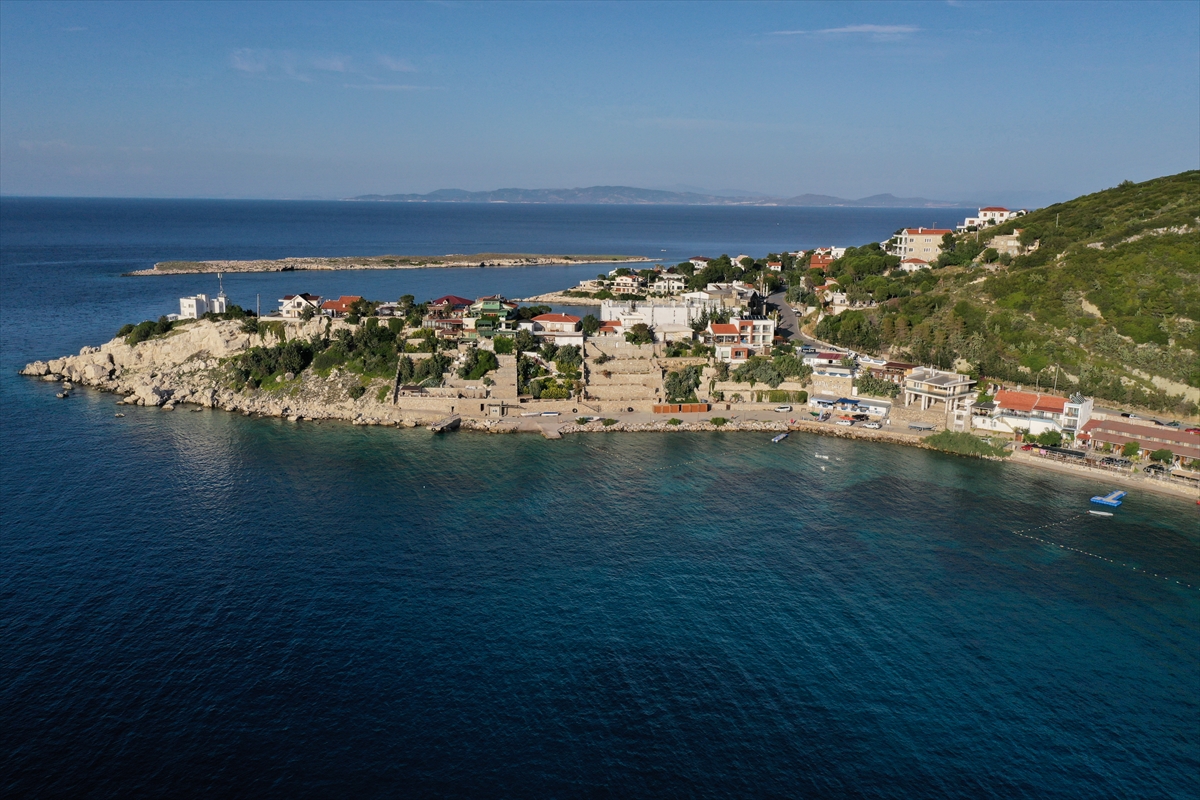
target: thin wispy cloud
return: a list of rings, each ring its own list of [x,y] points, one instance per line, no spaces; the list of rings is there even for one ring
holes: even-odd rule
[[[769,35],[788,36],[829,36],[852,35],[865,35],[876,40],[891,40],[903,38],[920,31],[919,27],[911,25],[894,25],[857,24],[838,27],[812,30],[789,30],[773,31]]]
[[[402,84],[367,83],[369,84],[343,84],[343,88],[387,91],[423,91],[432,89],[436,87]]]
[[[378,63],[384,68],[393,72],[415,72],[416,68],[406,60],[394,58],[386,55],[380,55],[377,59]]]
[[[231,52],[228,63],[232,69],[246,75],[265,80],[295,80],[308,83],[317,82],[325,72],[348,77],[356,76],[360,82],[341,84],[347,88],[376,88],[392,91],[429,88],[395,83],[388,80],[398,73],[414,73],[418,70],[406,60],[386,55],[377,56],[365,64],[349,56],[338,54],[307,54],[286,50],[243,48]]]
[[[352,70],[348,59],[340,56],[326,56],[312,59],[312,66],[319,70],[331,72],[344,73],[351,72]]]

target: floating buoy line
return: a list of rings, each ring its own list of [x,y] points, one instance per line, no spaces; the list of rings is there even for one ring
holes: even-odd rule
[[[1168,582],[1173,582],[1181,587],[1200,590],[1198,586],[1163,575],[1143,567],[1137,566],[1078,548],[1052,541],[1029,533],[1036,531],[1057,527],[1076,520],[1091,516],[1086,513],[1081,513],[1056,522],[1019,530],[1009,531],[1011,534],[1061,549],[1066,550],[1138,572]]]

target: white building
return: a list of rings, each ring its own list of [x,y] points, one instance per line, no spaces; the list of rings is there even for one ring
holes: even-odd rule
[[[180,298],[180,312],[177,318],[184,319],[197,319],[210,312],[220,314],[226,312],[228,307],[227,297],[222,293],[213,299],[204,294]]]
[[[957,228],[961,231],[972,227],[979,228],[1001,224],[1009,220],[1023,215],[1027,213],[1024,209],[1015,211],[1002,207],[987,207],[979,209],[977,217],[968,217]]]
[[[706,267],[711,259],[701,256],[696,256],[689,259],[691,264],[692,264],[698,269],[702,269]]]
[[[918,367],[906,376],[902,388],[904,403],[906,407],[915,401],[919,401],[921,410],[927,410],[940,401],[944,404],[948,413],[970,405],[973,400],[973,386],[977,382],[966,375],[939,370],[931,367]]]
[[[650,285],[650,292],[657,294],[672,295],[681,294],[686,291],[688,279],[687,276],[670,273],[663,273]]]
[[[914,272],[923,269],[927,269],[931,266],[928,261],[920,258],[911,257],[902,259],[897,269],[906,272]]]
[[[718,302],[683,299],[667,301],[622,301],[608,300],[602,301],[600,312],[601,323],[616,321],[626,330],[639,323],[655,328],[662,326],[688,326],[694,321],[700,318],[705,310],[719,308]]]
[[[279,300],[281,315],[288,318],[299,318],[310,307],[315,314],[320,312],[321,297],[304,293],[296,295],[287,295]]]
[[[632,275],[615,276],[611,291],[615,294],[641,294],[644,289],[645,283],[640,277]]]
[[[1000,390],[992,402],[973,405],[971,427],[997,432],[1014,434],[1023,430],[1035,435],[1050,431],[1056,431],[1071,437],[1090,420],[1094,402],[1092,398],[1086,398],[1078,394],[1065,398],[1037,393]]]

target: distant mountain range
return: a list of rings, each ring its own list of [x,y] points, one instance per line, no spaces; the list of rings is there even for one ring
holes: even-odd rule
[[[346,199],[354,201],[444,203],[581,204],[680,205],[829,206],[892,208],[952,207],[977,207],[974,203],[952,202],[912,197],[897,197],[891,194],[880,194],[854,200],[825,195],[805,194],[785,198],[743,194],[735,196],[617,186],[594,186],[585,188],[561,189],[523,189],[513,188],[476,192],[454,189],[444,189],[424,194],[364,195]]]

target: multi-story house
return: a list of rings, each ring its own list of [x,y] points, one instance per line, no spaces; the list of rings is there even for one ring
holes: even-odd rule
[[[919,227],[917,228],[905,228],[892,239],[889,253],[903,258],[916,258],[929,262],[936,260],[941,253],[942,238],[953,231],[947,229],[927,228]]]
[[[279,311],[282,316],[288,318],[299,318],[310,307],[315,313],[319,311],[321,299],[318,295],[305,294],[287,295],[279,300],[280,306]]]
[[[1094,401],[1079,394],[1066,398],[1046,394],[1017,391],[1001,390],[996,393],[993,401],[974,405],[972,409],[972,427],[1005,433],[1027,432],[1036,435],[1049,431],[1056,431],[1072,437],[1090,420]]]

